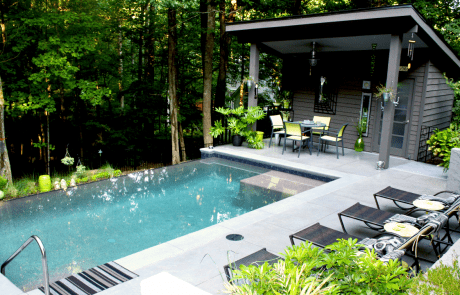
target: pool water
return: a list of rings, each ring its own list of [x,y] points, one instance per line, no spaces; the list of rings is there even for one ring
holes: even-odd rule
[[[4,262],[24,242],[32,235],[40,236],[47,251],[48,265],[51,282],[76,273],[115,260],[232,218],[280,200],[283,196],[276,192],[269,193],[253,188],[249,189],[240,187],[240,180],[264,173],[269,170],[217,158],[211,158],[153,170],[150,170],[70,189],[66,192],[57,191],[7,202],[0,202],[0,263]],[[16,285],[26,291],[33,289],[42,283],[41,255],[35,242],[27,248],[6,267],[6,276]]]

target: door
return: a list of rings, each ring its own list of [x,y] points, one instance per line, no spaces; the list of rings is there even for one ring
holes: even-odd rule
[[[395,108],[393,130],[391,138],[391,143],[390,154],[396,156],[406,157],[407,152],[410,121],[411,107],[413,94],[414,80],[412,79],[407,79],[402,82],[398,83],[397,96],[397,100],[399,97],[399,103]],[[377,120],[376,125],[377,127],[374,135],[375,140],[374,149],[375,153],[379,151],[382,126],[383,113],[380,107],[382,99],[380,98],[377,104]]]

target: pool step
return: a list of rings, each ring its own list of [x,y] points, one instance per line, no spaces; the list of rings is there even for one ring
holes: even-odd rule
[[[105,264],[85,271],[57,281],[50,284],[50,293],[53,295],[83,295],[94,294],[128,281],[139,276],[114,262],[110,262]],[[44,293],[44,287],[37,288]]]
[[[291,196],[299,193],[313,188],[320,185],[324,184],[325,182],[318,180],[308,178],[294,175],[282,172],[272,170],[265,173],[241,180],[240,183],[243,185],[257,187],[265,190],[277,192],[281,193],[285,197]]]

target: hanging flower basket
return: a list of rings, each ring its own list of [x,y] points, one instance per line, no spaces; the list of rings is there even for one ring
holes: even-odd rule
[[[74,158],[70,157],[70,155],[68,151],[68,148],[66,148],[66,152],[65,157],[60,161],[65,165],[70,166],[74,164]]]

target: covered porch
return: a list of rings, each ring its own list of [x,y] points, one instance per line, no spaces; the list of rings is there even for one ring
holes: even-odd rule
[[[390,155],[411,159],[417,159],[422,127],[445,128],[449,126],[452,112],[453,92],[445,82],[443,71],[448,77],[457,78],[460,72],[460,60],[449,46],[411,5],[404,5],[281,18],[231,23],[227,24],[227,31],[231,34],[237,36],[240,43],[251,43],[249,75],[259,82],[259,63],[260,51],[283,58],[283,73],[282,88],[293,92],[291,119],[295,121],[310,120],[315,116],[331,116],[331,128],[337,129],[344,124],[349,124],[344,136],[345,147],[352,148],[358,135],[354,127],[361,118],[365,117],[367,124],[364,135],[365,151],[378,153],[378,161],[385,161],[385,168],[390,168]],[[373,95],[380,84],[394,92],[394,102],[387,103]],[[257,96],[253,87],[249,93],[248,106],[258,105]],[[321,78],[326,78],[326,83],[321,87]]]

